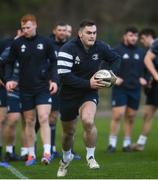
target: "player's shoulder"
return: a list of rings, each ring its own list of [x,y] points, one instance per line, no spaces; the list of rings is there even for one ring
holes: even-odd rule
[[[104,41],[102,40],[96,40],[95,45],[95,46],[100,47],[109,47],[110,45]]]
[[[62,51],[72,53],[72,54],[76,51],[77,43],[76,38],[75,38],[71,40],[62,45],[61,49],[60,47],[60,53]]]
[[[154,54],[158,55],[158,38],[156,39],[155,39],[151,46],[149,50],[153,52]]]
[[[150,47],[154,48],[158,48],[158,38],[156,38],[152,44],[152,46]]]

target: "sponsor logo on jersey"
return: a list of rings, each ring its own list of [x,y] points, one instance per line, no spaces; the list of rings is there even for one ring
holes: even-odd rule
[[[126,52],[123,56],[123,59],[129,59],[129,56]]]
[[[26,48],[26,45],[22,44],[24,45],[21,45],[21,52],[25,52]]]
[[[80,64],[80,59],[77,55],[75,59],[75,64]]]

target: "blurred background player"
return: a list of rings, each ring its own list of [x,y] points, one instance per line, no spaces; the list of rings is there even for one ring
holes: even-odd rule
[[[41,162],[45,164],[49,164],[51,159],[51,153],[50,136],[49,117],[51,109],[51,102],[52,104],[51,94],[57,93],[57,88],[56,79],[57,75],[56,70],[56,58],[51,43],[49,39],[44,37],[37,34],[37,21],[35,16],[31,14],[27,14],[21,18],[21,27],[23,32],[23,36],[15,40],[12,44],[6,70],[6,81],[7,79],[6,87],[8,91],[12,91],[17,85],[16,81],[12,79],[12,74],[11,70],[16,60],[18,60],[19,64],[19,84],[23,115],[25,120],[26,126],[25,130],[27,139],[28,147],[28,158],[24,165],[30,166],[36,163],[35,146],[34,148],[35,138],[35,113],[37,112],[40,125],[40,129],[41,137],[43,144],[43,156]]]
[[[57,58],[60,49],[70,38],[72,33],[72,29],[71,25],[69,25],[63,22],[59,22],[53,27],[52,32],[52,33],[50,36],[51,41],[53,46],[54,52]],[[56,124],[59,112],[59,100],[58,93],[56,93],[56,94],[52,96],[52,108],[50,117],[50,121],[51,135],[51,157],[53,160],[56,156],[57,157],[61,155],[57,152],[56,147],[55,141],[56,137]],[[74,159],[79,159],[81,158],[78,154],[73,151],[74,157]],[[39,124],[37,121],[36,126],[36,131],[39,127]],[[59,82],[58,80],[58,85],[60,88]]]
[[[137,151],[143,151],[152,125],[152,118],[157,109],[158,105],[158,94],[157,96],[158,90],[158,83],[155,79],[151,79],[149,76],[149,80],[148,85],[145,89],[146,98],[146,102],[144,110],[143,124],[142,131],[136,143],[132,145],[132,150]],[[149,52],[153,55],[152,58],[149,55],[145,57],[147,63],[147,67],[151,65],[148,65],[148,61],[153,63],[153,65],[156,71],[158,68],[158,56],[155,52],[155,45],[152,46],[156,36],[154,30],[150,28],[144,28],[146,29],[142,29],[142,30],[139,34],[140,41],[143,45],[145,48],[149,49]],[[157,52],[157,49],[156,50]]]
[[[15,150],[16,131],[16,128],[18,120],[21,118],[21,105],[20,98],[19,89],[17,86],[15,90],[11,92],[7,92],[7,115],[5,123],[4,132],[4,139],[6,146],[6,152],[4,160],[7,161],[13,161],[20,160],[20,158],[16,155]],[[0,56],[0,60],[3,64],[5,67],[5,64],[8,59],[11,46],[14,40],[22,36],[23,34],[21,30],[19,30],[21,29],[17,30],[16,36],[14,38],[10,38],[5,40],[5,47],[3,51]],[[19,72],[18,67],[19,66],[18,62],[16,62],[13,68],[14,77],[12,78],[17,78]],[[22,146],[27,146],[26,143],[26,138],[24,128],[25,128],[22,124],[22,129],[21,134],[22,132]],[[21,150],[21,159],[26,159],[27,155],[27,147],[22,147]],[[22,119],[22,123],[23,124],[24,124],[23,121]],[[25,153],[24,151],[25,149]]]
[[[51,131],[51,149],[52,159],[53,159],[58,156],[59,156],[59,154],[56,150],[55,140],[56,136],[56,124],[59,112],[59,104],[58,93],[52,96],[52,108],[50,116],[50,122],[49,120]],[[66,24],[61,22],[62,23],[57,23],[52,30],[52,34],[50,36],[51,41],[54,48],[54,51],[57,58],[58,54],[58,53],[60,49],[65,43],[67,41],[66,34],[67,32],[66,28]],[[58,82],[58,87],[59,85],[59,80]]]
[[[66,32],[67,40],[71,40],[70,39],[72,36],[72,26],[70,24],[66,24]]]
[[[4,76],[5,70],[4,72],[5,67],[3,63],[0,63],[0,162],[2,159],[2,150],[3,142],[4,136],[3,138],[4,130],[4,125],[6,117],[7,111],[7,105],[6,98],[7,96],[5,86]],[[1,41],[0,46],[0,55],[4,50],[6,45],[6,41]],[[9,38],[8,41],[9,42],[10,42]]]
[[[130,147],[131,143],[131,137],[134,120],[139,105],[141,89],[141,85],[146,85],[146,80],[142,77],[143,69],[143,65],[144,53],[142,49],[137,46],[138,36],[138,32],[137,28],[133,27],[127,27],[125,30],[123,37],[123,42],[121,43],[115,48],[117,52],[118,52],[122,59],[118,75],[115,86],[112,89],[112,117],[110,129],[109,144],[107,150],[107,152],[114,152],[116,149],[117,140],[117,136],[120,126],[120,122],[122,118],[123,116],[124,118],[124,130],[123,151],[126,152],[131,151]]]

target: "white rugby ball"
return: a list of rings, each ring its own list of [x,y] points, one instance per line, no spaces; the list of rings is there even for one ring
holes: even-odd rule
[[[102,69],[102,70],[97,71],[95,74],[94,78],[98,80],[101,80],[101,84],[102,84],[106,87],[111,87],[113,83],[112,80],[112,76],[109,70]]]

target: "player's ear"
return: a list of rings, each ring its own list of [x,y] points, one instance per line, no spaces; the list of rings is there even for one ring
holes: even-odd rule
[[[78,32],[78,35],[81,39],[82,37],[82,31],[80,29]]]

